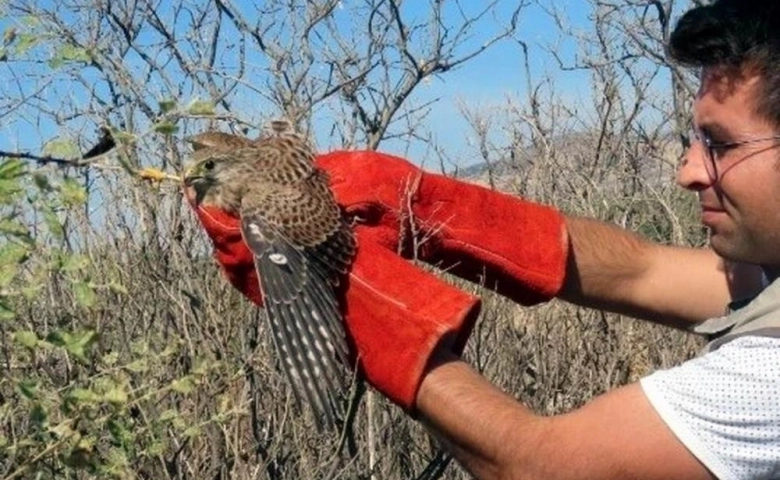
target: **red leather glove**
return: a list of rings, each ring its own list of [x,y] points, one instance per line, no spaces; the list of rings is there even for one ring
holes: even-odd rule
[[[445,341],[456,354],[461,353],[472,330],[480,309],[480,300],[445,283],[436,277],[420,269],[373,241],[375,237],[368,226],[357,226],[355,230],[358,242],[358,249],[348,277],[342,284],[342,310],[353,355],[359,355],[359,366],[368,381],[392,400],[407,410],[411,410],[430,355],[437,345]],[[263,305],[252,254],[242,239],[239,219],[217,209],[201,207],[194,209],[214,245],[216,258],[230,282],[256,304]]]
[[[424,172],[404,159],[376,152],[362,151],[338,151],[318,156],[317,165],[329,173],[336,198],[345,210],[371,228],[372,241],[394,251],[401,249],[403,255],[411,257],[417,244],[417,257],[463,278],[484,285],[521,304],[529,305],[548,300],[559,292],[564,279],[568,247],[568,239],[562,214],[555,209],[443,176]]]

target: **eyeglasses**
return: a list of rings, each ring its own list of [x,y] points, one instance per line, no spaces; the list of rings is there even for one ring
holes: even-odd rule
[[[718,164],[723,154],[728,151],[741,146],[767,141],[780,140],[780,135],[776,135],[765,137],[742,140],[738,141],[717,143],[712,141],[708,133],[697,128],[692,128],[688,138],[691,143],[695,140],[701,142],[704,147],[706,155],[705,167],[712,182],[717,182],[719,177],[718,168]]]

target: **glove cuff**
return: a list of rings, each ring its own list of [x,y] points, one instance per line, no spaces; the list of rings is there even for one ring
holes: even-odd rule
[[[521,304],[530,305],[549,300],[560,292],[565,277],[569,243],[564,217],[559,211],[551,207],[527,201],[520,198],[436,174],[421,174],[413,205],[418,229],[430,240],[422,244],[422,257],[427,261],[470,281],[482,284]]]

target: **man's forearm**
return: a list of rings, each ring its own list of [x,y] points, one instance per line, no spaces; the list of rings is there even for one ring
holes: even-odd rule
[[[648,241],[629,231],[612,224],[584,218],[567,217],[566,222],[570,244],[570,250],[565,281],[559,297],[575,304],[624,314],[682,328],[722,313],[729,300],[747,295],[760,288],[760,271],[757,267],[727,264],[711,250],[666,246]]]
[[[503,393],[463,362],[450,353],[440,351],[423,380],[416,399],[416,412],[419,418],[470,473],[480,479],[515,479],[532,480],[553,478],[562,480],[615,479],[659,480],[672,478],[713,479],[708,471],[679,440],[666,425],[644,394],[639,384],[628,385],[601,396],[577,410],[562,415],[545,417],[536,415],[511,397]]]
[[[568,216],[566,220],[570,246],[566,275],[560,298],[579,305],[624,313],[632,309],[637,302],[632,293],[631,285],[640,280],[651,268],[653,246],[634,233],[611,224],[591,219]]]
[[[522,431],[522,438],[531,444],[543,440],[542,419],[513,399],[496,388],[467,365],[447,352],[441,354],[431,367],[431,372],[424,381],[417,398],[417,409],[421,419],[431,431],[447,448],[469,472],[478,478],[509,478],[511,472],[507,470],[512,464],[529,465],[519,456],[523,452],[534,452],[537,448],[526,448],[517,442],[517,432]],[[530,472],[524,472],[531,478]]]

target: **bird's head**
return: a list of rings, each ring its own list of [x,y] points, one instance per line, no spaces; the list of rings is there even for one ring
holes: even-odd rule
[[[189,167],[185,169],[182,180],[186,197],[196,208],[202,204],[219,207],[229,212],[235,212],[239,210],[244,191],[245,179],[250,171],[246,162],[242,160],[242,156],[237,151],[220,148],[207,148],[194,151]]]

